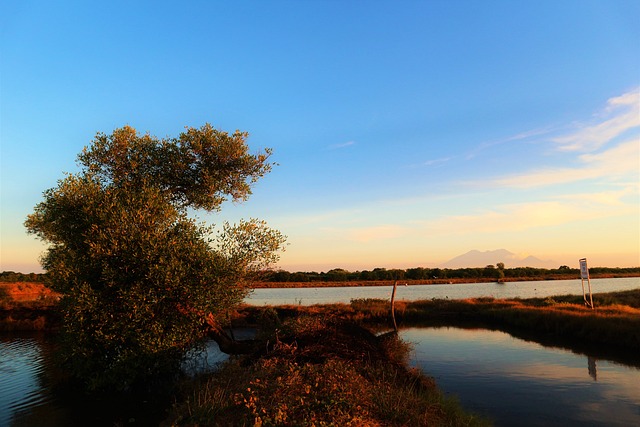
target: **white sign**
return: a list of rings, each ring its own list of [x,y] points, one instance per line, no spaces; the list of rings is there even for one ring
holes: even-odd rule
[[[585,279],[585,280],[589,279],[589,275],[588,271],[587,262],[586,258],[584,258],[579,260],[580,263],[580,267],[581,279]]]

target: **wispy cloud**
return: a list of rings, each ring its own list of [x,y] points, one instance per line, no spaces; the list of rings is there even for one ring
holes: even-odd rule
[[[393,225],[386,224],[375,226],[351,229],[348,233],[349,240],[354,240],[360,242],[368,242],[376,240],[386,240],[401,237],[407,234],[407,229],[398,225]]]
[[[534,138],[549,134],[555,130],[551,127],[543,127],[545,128],[534,129],[516,134],[505,138],[487,142],[481,144],[466,154],[466,159],[469,160],[474,158],[482,151],[504,144],[516,142],[523,142],[533,140]]]
[[[521,188],[529,188],[563,184],[585,180],[599,178],[620,179],[632,173],[637,175],[640,165],[640,144],[638,139],[632,139],[621,143],[612,148],[597,154],[583,154],[576,159],[578,164],[574,167],[556,168],[543,168],[515,175],[499,178],[491,182],[477,185],[503,186]]]
[[[391,223],[389,217],[380,217],[365,226],[356,221],[350,223],[342,220],[326,222],[318,225],[323,237],[364,245],[379,244],[409,237],[412,242],[416,239],[432,240],[444,236],[466,236],[489,235],[497,233],[515,233],[573,223],[634,214],[638,212],[637,208],[633,203],[629,203],[629,198],[637,198],[639,187],[631,182],[612,190],[577,193],[544,197],[540,199],[525,202],[496,204],[490,208],[469,209],[469,213],[442,216],[427,220],[411,215],[396,223]]]
[[[577,129],[569,134],[557,137],[552,140],[558,144],[558,149],[562,151],[575,151],[588,152],[596,150],[609,143],[617,137],[629,130],[640,126],[640,87],[620,96],[609,99],[603,112],[597,116],[595,122],[587,125],[581,124],[577,125]]]
[[[537,166],[521,172],[484,181],[477,181],[466,183],[469,187],[490,189],[496,187],[528,188],[547,187],[582,181],[598,179],[604,182],[613,182],[637,180],[640,169],[640,90],[635,90],[608,100],[606,105],[587,126],[579,125],[570,133],[552,138],[544,137],[545,142],[551,141],[554,145],[551,154],[555,153],[556,163],[561,163],[567,166]],[[508,139],[519,139],[539,136],[548,132],[542,131],[526,132]]]
[[[453,159],[451,158],[453,157],[446,157],[444,158],[434,159],[426,161],[423,164],[423,166],[435,166],[443,164],[448,162]]]
[[[580,194],[572,194],[563,196],[563,200],[570,202],[587,203],[612,207],[625,205],[623,199],[628,196],[636,196],[639,192],[640,183],[630,183],[623,186],[618,190]]]
[[[354,141],[347,141],[347,142],[330,145],[328,148],[329,150],[333,150],[345,148],[356,144],[356,142]]]
[[[617,191],[561,197],[554,199],[512,204],[508,204],[466,215],[454,215],[423,223],[422,232],[430,236],[443,235],[464,235],[516,232],[543,227],[548,227],[583,221],[622,215],[631,214],[638,211],[633,207],[621,201],[630,191]],[[616,209],[610,208],[616,205]]]

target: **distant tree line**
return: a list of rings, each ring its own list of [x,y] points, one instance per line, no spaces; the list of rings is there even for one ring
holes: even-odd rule
[[[34,282],[41,283],[45,282],[46,273],[28,273],[28,274],[11,271],[4,271],[0,273],[0,282],[6,283],[25,282]]]
[[[574,276],[579,278],[579,269],[563,265],[556,269],[550,269],[527,267],[505,268],[501,262],[496,265],[488,265],[484,267],[451,269],[431,268],[420,267],[405,269],[395,269],[377,268],[353,272],[339,268],[333,269],[326,272],[289,272],[284,270],[268,271],[261,275],[263,281],[270,282],[337,282],[360,281],[417,280],[458,279],[509,278],[551,277],[558,276]],[[0,282],[38,282],[42,283],[46,281],[47,273],[22,273],[10,271],[2,271],[0,275]],[[624,268],[594,267],[589,269],[590,275],[606,275],[617,276],[640,275],[640,267]]]
[[[566,276],[580,277],[580,270],[563,265],[556,269],[550,269],[527,267],[505,268],[503,263],[477,268],[468,268],[448,269],[419,267],[406,269],[397,269],[375,268],[371,270],[365,270],[352,272],[339,268],[333,269],[326,272],[290,272],[283,270],[274,271],[266,273],[264,280],[268,282],[338,282],[361,281],[408,280],[464,279],[503,278],[520,278]],[[640,274],[640,267],[626,268],[593,267],[589,269],[590,274],[624,275]]]

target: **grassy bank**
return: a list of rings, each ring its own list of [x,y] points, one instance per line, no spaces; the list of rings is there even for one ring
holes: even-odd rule
[[[488,425],[487,421],[464,412],[454,400],[444,397],[431,380],[415,370],[407,369],[406,359],[409,347],[394,334],[376,336],[368,330],[340,316],[309,312],[289,319],[280,325],[272,315],[273,334],[264,349],[256,354],[227,362],[221,370],[212,375],[204,376],[186,384],[183,392],[186,397],[175,409],[167,424],[174,425],[270,426],[279,425],[314,426],[371,426],[444,425],[459,426]]]

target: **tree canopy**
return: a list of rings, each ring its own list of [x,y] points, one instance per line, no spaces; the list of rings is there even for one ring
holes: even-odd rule
[[[215,232],[213,226],[198,223],[188,215],[188,208],[219,211],[224,200],[245,201],[251,193],[252,184],[271,170],[270,150],[250,155],[246,141],[248,133],[236,131],[232,136],[207,124],[199,128],[188,128],[176,138],[159,139],[149,135],[141,135],[128,126],[115,130],[110,136],[100,133],[78,156],[80,172],[66,175],[55,187],[45,191],[43,200],[25,222],[27,230],[50,244],[41,261],[51,288],[62,294],[64,353],[71,372],[92,387],[114,386],[125,387],[138,380],[174,369],[184,354],[202,334],[205,315],[219,316],[245,298],[256,273],[276,261],[285,241],[284,235],[253,218],[234,225],[225,223]]]

